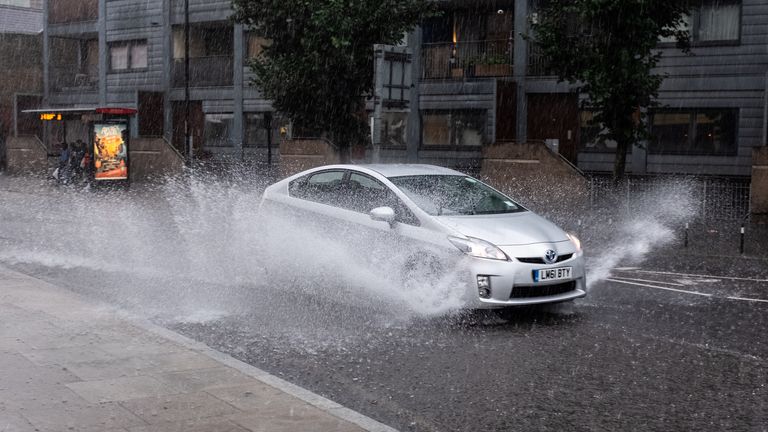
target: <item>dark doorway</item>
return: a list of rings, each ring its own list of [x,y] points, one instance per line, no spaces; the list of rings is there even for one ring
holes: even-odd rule
[[[496,110],[496,142],[514,141],[516,139],[517,117],[517,83],[508,81],[497,81],[497,87]]]
[[[577,94],[561,93],[551,94],[528,94],[528,111],[527,120],[528,139],[533,140],[557,140],[560,154],[576,165],[579,126],[579,111],[578,98]]]
[[[189,117],[191,142],[198,153],[202,147],[204,122],[204,116],[201,101],[190,101],[190,113]],[[185,142],[185,101],[173,102],[172,108],[173,114],[173,138],[172,143],[182,154],[186,155]]]
[[[164,128],[164,95],[160,92],[154,92],[138,91],[138,123],[139,135],[144,137],[151,136],[162,136]]]

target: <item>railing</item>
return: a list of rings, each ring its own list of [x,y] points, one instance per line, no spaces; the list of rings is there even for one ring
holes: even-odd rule
[[[58,24],[78,22],[98,21],[98,0],[48,0],[49,9],[48,14],[48,20],[49,24]]]
[[[189,85],[193,87],[206,87],[229,86],[233,85],[233,56],[211,56],[209,57],[197,57],[189,59]],[[181,59],[174,59],[172,78],[173,87],[183,87],[185,84],[185,61],[182,57]]]
[[[750,208],[750,183],[749,179],[672,177],[668,176],[650,177],[629,177],[616,186],[609,177],[595,176],[590,179],[590,204],[594,207],[611,207],[629,214],[634,214],[644,209],[673,204],[669,200],[673,199],[679,211],[690,214],[693,219],[702,221],[721,220],[740,221],[748,217]]]
[[[60,65],[52,66],[50,70],[50,87],[55,91],[80,90],[94,90],[98,88],[99,80],[98,65],[82,67],[76,64],[69,65]]]
[[[513,41],[508,39],[450,43],[430,43],[422,45],[422,79],[452,79],[498,77],[513,76]]]
[[[528,65],[527,76],[548,76],[555,75],[552,71],[547,60],[542,51],[541,47],[536,43],[529,44]]]

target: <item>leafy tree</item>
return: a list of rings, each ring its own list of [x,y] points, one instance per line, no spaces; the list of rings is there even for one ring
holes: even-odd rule
[[[233,0],[234,20],[244,24],[268,41],[259,57],[250,60],[250,66],[256,76],[254,83],[273,104],[275,109],[287,115],[296,123],[307,128],[325,131],[339,147],[343,161],[347,160],[350,146],[367,138],[367,124],[364,96],[371,94],[373,89],[373,44],[398,44],[406,32],[414,28],[422,18],[432,13],[434,5],[428,0],[389,0],[367,1],[341,0]]]
[[[662,55],[656,48],[660,38],[673,38],[677,40],[677,46],[685,52],[689,52],[689,36],[684,20],[689,10],[689,2],[678,0],[549,0],[541,11],[538,23],[533,25],[535,43],[538,43],[551,69],[560,79],[577,85],[579,91],[589,97],[582,106],[594,112],[593,124],[605,128],[598,138],[603,141],[611,140],[617,143],[613,174],[615,182],[625,175],[625,162],[628,149],[637,142],[648,137],[646,109],[657,105],[656,98],[664,76],[653,71]]]

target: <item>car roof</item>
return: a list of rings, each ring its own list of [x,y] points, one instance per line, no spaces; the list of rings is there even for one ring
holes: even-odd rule
[[[424,164],[365,164],[363,165],[356,165],[357,167],[366,168],[370,170],[375,171],[383,176],[388,178],[393,177],[423,175],[455,175],[464,176],[465,174],[448,168]]]

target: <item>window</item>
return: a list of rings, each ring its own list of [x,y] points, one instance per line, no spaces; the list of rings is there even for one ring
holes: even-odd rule
[[[452,111],[422,111],[422,143],[424,147],[479,147],[485,142],[486,110],[454,110]]]
[[[264,49],[264,47],[271,45],[271,41],[267,39],[252,33],[248,33],[246,36],[247,45],[246,43],[246,59],[252,59],[260,56]]]
[[[126,42],[111,43],[110,47],[110,67],[111,71],[121,71],[146,69],[148,66],[148,47],[146,41],[130,41]]]
[[[470,215],[511,213],[522,212],[526,210],[509,198],[474,178],[456,175],[415,175],[411,176],[390,177],[389,180],[411,199],[417,206],[427,213],[434,216],[447,215]]]
[[[707,45],[720,43],[737,42],[740,38],[741,16],[741,0],[702,0],[692,8],[690,14],[684,18],[682,29],[689,31],[692,45]],[[675,43],[675,38],[661,38],[660,43]]]
[[[737,142],[738,112],[734,109],[682,109],[678,110],[659,110],[651,115],[651,129],[652,137],[649,148],[649,153],[654,154],[700,155],[735,155],[737,151]]]
[[[344,200],[340,203],[342,207],[355,211],[368,214],[372,210],[379,207],[390,207],[395,211],[396,217],[396,221],[412,225],[419,225],[418,220],[388,187],[373,178],[363,174],[353,172],[350,176],[348,181],[345,187]]]
[[[191,25],[189,37],[190,41],[189,47],[190,58],[213,57],[224,57],[233,55],[232,49],[234,34],[234,28],[230,25],[209,24],[211,25]],[[173,55],[175,60],[183,59],[185,55],[185,35],[183,26],[175,26],[173,30]]]
[[[598,140],[599,134],[605,130],[601,125],[593,124],[594,112],[588,111],[580,111],[580,136],[579,145],[580,151],[599,153],[601,152],[610,153],[616,152],[617,144],[614,140]],[[632,149],[630,146],[627,151],[631,153]]]
[[[339,202],[341,193],[341,186],[345,175],[345,171],[332,170],[334,171],[324,171],[294,180],[289,185],[289,194],[297,198],[318,202],[330,205],[335,205]]]
[[[259,147],[266,148],[268,143],[264,117],[266,113],[244,113],[244,146],[249,147]],[[278,116],[272,113],[271,127],[272,139],[272,146],[275,147],[279,146],[280,140],[280,129],[288,125],[285,118]]]
[[[405,149],[407,141],[407,123],[408,113],[402,112],[386,112],[382,114],[382,146],[386,148],[401,149]]]
[[[204,131],[204,146],[209,147],[230,147],[234,145],[230,138],[230,134],[232,129],[232,124],[234,116],[230,113],[224,114],[205,114]]]

